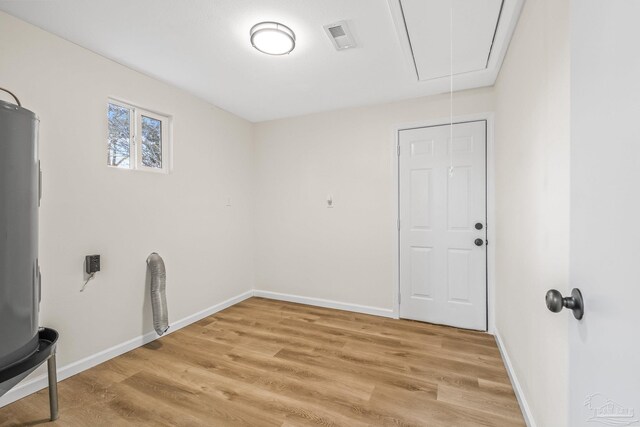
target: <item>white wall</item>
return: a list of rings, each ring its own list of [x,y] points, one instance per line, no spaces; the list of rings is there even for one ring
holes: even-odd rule
[[[152,330],[150,303],[145,287],[146,259],[150,252],[157,251],[164,257],[168,274],[167,294],[170,322],[176,321],[253,288],[252,171],[252,124],[223,111],[180,90],[138,73],[0,12],[0,82],[19,96],[24,106],[40,116],[40,153],[44,175],[44,191],[41,210],[40,259],[43,275],[43,290],[40,323],[60,331],[58,365],[63,366]],[[110,96],[173,115],[173,171],[168,175],[110,169],[106,166],[106,103]],[[84,255],[102,254],[102,270],[82,294]],[[232,207],[225,207],[227,197],[232,197]]]
[[[569,242],[569,0],[531,0],[526,3],[495,88],[496,100],[496,199],[497,222],[496,255],[496,324],[533,417],[538,426],[550,427],[567,425],[567,333],[569,314],[554,315],[545,308],[544,297],[547,289],[556,288],[564,294],[570,291],[568,276]]]
[[[448,94],[382,105],[334,111],[255,124],[256,164],[256,289],[393,310],[395,279],[393,229],[396,220],[394,205],[397,201],[394,187],[393,164],[395,160],[393,127],[401,124],[439,119],[448,120],[450,104]],[[491,88],[456,93],[454,100],[454,116],[494,110]],[[335,208],[326,208],[327,194],[332,194]]]

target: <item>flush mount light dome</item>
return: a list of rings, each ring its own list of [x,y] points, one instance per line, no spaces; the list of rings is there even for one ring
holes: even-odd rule
[[[282,24],[275,22],[262,22],[253,26],[250,31],[250,38],[252,46],[262,53],[273,55],[284,55],[290,53],[295,47],[295,34],[290,28]]]

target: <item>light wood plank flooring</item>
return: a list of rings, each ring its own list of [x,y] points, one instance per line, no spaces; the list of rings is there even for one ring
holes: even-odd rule
[[[258,298],[252,298],[144,346],[61,382],[59,386],[60,418],[54,425],[69,426],[171,425],[205,426],[523,426],[524,422],[493,337],[486,334],[404,320],[396,320]],[[44,390],[0,409],[0,426],[45,424],[48,416],[47,390]]]

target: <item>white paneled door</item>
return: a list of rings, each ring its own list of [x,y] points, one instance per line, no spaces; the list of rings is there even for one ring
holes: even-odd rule
[[[487,330],[487,303],[486,198],[486,120],[447,125],[401,130],[399,134],[399,179],[400,317],[476,330]]]
[[[566,307],[561,313],[548,315],[565,317],[569,323],[569,411],[571,427],[640,426],[640,226],[640,149],[638,123],[640,115],[640,57],[638,53],[640,1],[580,0],[571,3],[571,133],[570,170],[571,177],[570,268],[571,285],[557,289],[566,297],[570,296],[571,288],[580,288],[584,301],[584,317],[578,321]],[[546,372],[564,374],[565,366],[544,366]],[[546,345],[561,345],[550,340]]]

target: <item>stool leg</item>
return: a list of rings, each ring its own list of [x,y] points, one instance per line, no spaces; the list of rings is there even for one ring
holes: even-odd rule
[[[55,421],[58,417],[58,405],[57,382],[56,359],[55,353],[47,360],[48,370],[49,396],[50,404],[50,416],[51,421]]]

